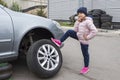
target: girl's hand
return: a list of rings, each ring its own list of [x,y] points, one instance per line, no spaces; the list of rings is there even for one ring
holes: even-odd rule
[[[87,41],[88,40],[87,37],[86,33],[85,35],[84,33],[83,38]]]
[[[80,18],[79,20],[76,21],[81,22]]]
[[[81,18],[78,18],[77,21],[80,22],[82,21]]]

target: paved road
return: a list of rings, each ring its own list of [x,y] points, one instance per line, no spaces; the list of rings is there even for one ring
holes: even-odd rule
[[[119,35],[115,35],[104,33],[102,34],[98,34],[98,36],[91,41],[90,46],[90,72],[85,75],[81,75],[80,76],[79,71],[83,66],[83,59],[82,54],[80,48],[79,42],[71,38],[67,39],[64,43],[65,43],[64,47],[61,49],[63,57],[63,65],[60,71],[55,77],[46,80],[119,80],[120,76],[120,57],[120,37]],[[13,77],[12,75],[13,80],[44,80],[38,78],[31,73],[26,66],[26,63],[23,61],[18,61],[14,66],[14,70]]]

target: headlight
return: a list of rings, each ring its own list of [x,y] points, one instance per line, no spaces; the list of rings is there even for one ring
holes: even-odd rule
[[[61,26],[57,21],[53,21],[54,24],[59,28],[61,28]]]

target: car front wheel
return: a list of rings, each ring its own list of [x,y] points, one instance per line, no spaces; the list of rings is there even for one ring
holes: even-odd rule
[[[27,56],[27,63],[30,70],[38,76],[42,78],[48,78],[54,76],[60,69],[62,65],[62,55],[60,49],[52,42],[50,41],[52,40],[43,39],[41,40],[40,40],[36,42],[29,48]]]

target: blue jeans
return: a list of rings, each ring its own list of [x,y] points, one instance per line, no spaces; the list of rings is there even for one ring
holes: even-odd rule
[[[84,59],[84,66],[87,67],[89,66],[89,52],[88,51],[89,45],[83,44],[81,42],[81,48]]]
[[[75,31],[73,30],[69,30],[61,37],[60,41],[63,42],[69,37],[71,37],[77,40],[78,40],[78,38]]]
[[[89,45],[84,44],[80,43],[81,44],[81,48],[84,59],[84,66],[87,67],[89,66],[89,54],[88,49]],[[78,38],[75,31],[73,30],[69,30],[61,37],[60,41],[63,42],[69,37],[73,38],[77,40],[78,40]]]

